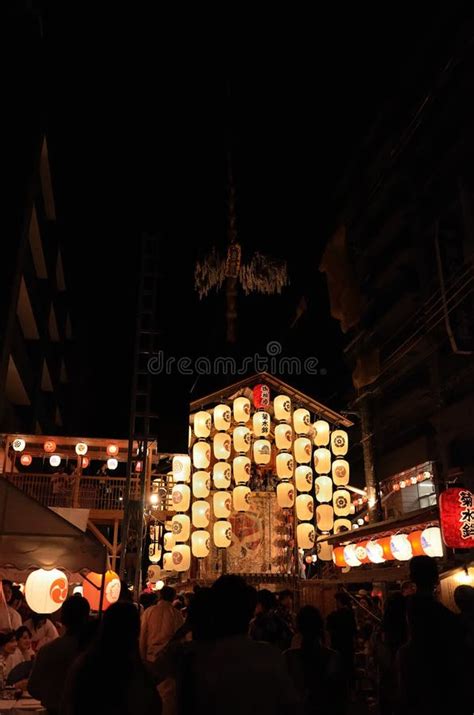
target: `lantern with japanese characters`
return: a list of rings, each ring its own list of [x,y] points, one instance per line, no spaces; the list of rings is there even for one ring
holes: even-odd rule
[[[348,437],[347,433],[343,430],[334,430],[331,434],[331,447],[332,453],[336,456],[343,456],[347,454],[348,448]]]
[[[276,469],[278,478],[287,480],[292,478],[293,474],[294,467],[294,463],[293,458],[291,454],[287,452],[282,452],[276,455]]]
[[[296,462],[299,464],[307,464],[311,462],[311,455],[312,449],[311,442],[308,438],[304,437],[300,437],[295,440],[294,445],[294,451]]]
[[[233,507],[235,511],[240,512],[244,512],[250,510],[250,499],[251,493],[250,489],[246,486],[238,486],[233,489],[232,497],[233,495]]]
[[[173,506],[176,512],[186,512],[190,509],[191,492],[190,488],[185,484],[179,483],[175,484],[172,490],[172,500]]]
[[[233,442],[234,450],[238,453],[246,453],[249,451],[251,443],[251,434],[249,428],[245,426],[237,426],[233,432]]]
[[[271,444],[269,440],[265,439],[259,439],[254,442],[253,448],[253,452],[254,460],[257,465],[265,465],[270,463],[271,457]]]
[[[100,611],[100,598],[102,583],[102,574],[90,572],[84,580],[83,585],[83,595],[89,603],[91,610],[96,611]],[[119,577],[115,572],[108,570],[105,574],[104,595],[102,605],[102,610],[105,610],[119,599],[121,586]]]
[[[283,422],[289,422],[291,418],[291,401],[289,397],[285,395],[278,395],[274,400],[274,416],[276,421]]]
[[[183,572],[189,570],[191,563],[191,554],[190,547],[186,544],[177,544],[172,551],[172,559],[174,570],[178,572]]]
[[[268,408],[271,404],[270,393],[270,389],[267,385],[263,384],[258,384],[253,389],[253,399],[254,405],[257,410],[262,409]]]
[[[231,467],[229,463],[225,462],[215,462],[213,469],[213,481],[215,489],[228,489],[231,483]]]
[[[350,472],[349,468],[349,464],[346,460],[342,459],[335,459],[332,464],[332,476],[335,486],[346,486],[349,482]]]
[[[295,503],[295,492],[294,485],[290,482],[282,482],[277,485],[276,491],[277,495],[277,502],[280,507],[284,509],[292,508]]]
[[[235,422],[239,424],[245,424],[249,421],[250,417],[250,400],[245,397],[238,397],[233,400],[233,414]]]
[[[230,522],[226,520],[219,520],[214,523],[213,531],[214,543],[218,548],[227,548],[230,546],[232,538],[232,527]]]
[[[440,510],[441,532],[445,545],[451,548],[466,549],[470,549],[474,548],[474,495],[468,489],[457,487],[446,489],[440,496]]]
[[[293,442],[293,431],[290,424],[283,423],[275,426],[275,444],[278,450],[287,450],[291,449]]]
[[[252,422],[254,435],[257,437],[267,437],[270,433],[271,429],[271,425],[270,414],[265,411],[259,411],[254,413]]]
[[[230,407],[227,405],[221,404],[214,407],[214,423],[216,430],[221,431],[226,431],[230,428],[232,413]]]
[[[190,519],[188,515],[184,514],[178,514],[173,516],[172,523],[172,532],[175,538],[175,543],[179,543],[188,542],[190,535]]]
[[[313,474],[312,470],[309,466],[301,465],[295,468],[295,481],[298,492],[309,492],[312,490],[313,482]]]
[[[297,529],[297,544],[299,548],[304,549],[310,549],[314,547],[315,542],[316,538],[315,529],[313,524],[309,522],[303,522],[298,524]]]
[[[178,455],[173,457],[172,464],[172,468],[173,480],[175,483],[180,482],[189,482],[190,478],[191,468],[191,461],[189,455]]]
[[[311,428],[310,414],[308,410],[303,408],[299,408],[293,412],[293,423],[294,429],[296,434],[301,435],[305,435],[309,433]]]

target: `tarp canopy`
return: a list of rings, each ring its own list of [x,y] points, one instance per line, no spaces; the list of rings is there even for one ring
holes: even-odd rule
[[[54,567],[75,572],[85,569],[101,573],[106,569],[106,549],[100,542],[90,535],[83,532],[51,510],[43,506],[10,483],[5,479],[0,477],[0,566],[21,569],[43,568],[49,569]]]

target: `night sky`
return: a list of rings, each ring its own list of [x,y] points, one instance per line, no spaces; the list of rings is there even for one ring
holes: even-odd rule
[[[170,24],[163,16],[105,13],[94,9],[94,15],[63,14],[56,8],[44,9],[44,106],[58,217],[67,252],[67,267],[77,344],[79,388],[75,395],[74,431],[88,435],[127,436],[139,237],[144,230],[161,235],[163,248],[162,304],[158,316],[166,349],[182,356],[245,355],[264,351],[268,340],[281,342],[284,356],[316,356],[327,374],[286,379],[336,409],[345,408],[351,384],[341,351],[344,340],[337,323],[330,319],[325,279],[317,270],[324,244],[337,224],[338,208],[332,198],[348,164],[365,161],[358,147],[380,111],[399,97],[417,97],[427,73],[442,55],[441,28],[452,28],[461,21],[454,3],[437,15],[412,11],[407,16],[398,3],[357,5],[349,10],[342,4],[316,19],[273,16],[260,25],[255,17],[241,32],[233,24],[213,27],[200,18],[206,32],[191,23]],[[200,301],[191,288],[194,260],[215,245],[224,249],[227,238],[227,152],[231,149],[237,197],[237,231],[245,256],[257,249],[288,260],[291,284],[280,297],[239,297],[239,342],[235,349],[225,344],[224,293]],[[227,382],[227,377],[178,380],[174,377],[162,385],[162,399],[193,399]],[[309,309],[290,330],[297,306],[304,294]]]

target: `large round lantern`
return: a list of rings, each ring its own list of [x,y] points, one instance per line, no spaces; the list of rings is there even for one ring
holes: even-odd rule
[[[188,515],[182,514],[178,514],[173,517],[172,522],[172,532],[175,538],[175,543],[185,542],[189,540],[190,534],[190,520]]]
[[[413,555],[411,544],[406,534],[396,534],[391,537],[390,546],[392,555],[396,560],[401,561],[407,561],[411,559]]]
[[[304,437],[300,437],[295,440],[294,445],[294,451],[296,462],[300,464],[307,464],[311,462],[311,457],[312,447],[310,439]]]
[[[30,466],[32,462],[32,456],[29,454],[25,453],[21,455],[20,459],[20,463],[24,466]]]
[[[318,502],[323,503],[331,502],[332,498],[333,490],[332,480],[327,476],[318,476],[315,481],[315,490],[316,498]]]
[[[308,494],[299,494],[296,499],[296,513],[298,520],[303,521],[308,521],[313,519],[314,513],[314,501],[312,497]]]
[[[102,574],[90,572],[87,577],[83,582],[83,595],[89,603],[91,610],[96,611],[100,611],[100,601],[102,581]],[[115,572],[108,570],[105,574],[105,578],[104,595],[102,605],[102,610],[105,610],[119,599],[121,587],[119,576]]]
[[[210,473],[206,471],[198,471],[193,474],[192,481],[193,496],[197,499],[204,499],[208,497],[210,492],[211,482]]]
[[[214,464],[213,471],[213,477],[214,487],[217,489],[226,489],[230,486],[231,482],[231,467],[229,463],[225,462],[218,462]]]
[[[228,459],[231,453],[231,439],[230,435],[225,432],[219,432],[215,434],[213,441],[213,449],[215,458],[219,460],[224,460]]]
[[[331,454],[329,450],[325,448],[319,448],[314,451],[313,460],[315,469],[318,474],[328,474],[331,468]]]
[[[370,540],[365,544],[366,551],[368,558],[371,563],[382,563],[386,561],[384,550],[379,540]],[[391,553],[390,556],[391,559]]]
[[[254,405],[256,409],[261,409],[269,407],[271,402],[270,395],[270,389],[267,385],[263,384],[258,384],[253,389],[253,399]]]
[[[312,549],[314,546],[316,537],[314,525],[309,522],[304,522],[297,525],[297,547],[304,549]]]
[[[197,441],[193,446],[193,464],[195,468],[199,470],[206,469],[209,467],[211,458],[211,452],[209,443],[205,441]]]
[[[164,550],[167,551],[171,551],[175,544],[175,537],[172,531],[166,531],[165,533],[164,531],[163,542]]]
[[[369,563],[369,558],[367,552],[366,546],[368,541],[362,541],[364,542],[359,542],[355,544],[355,549],[354,554],[361,564]]]
[[[247,452],[250,448],[251,440],[251,434],[249,428],[243,426],[239,426],[234,429],[233,434],[233,444],[235,452],[243,453]]]
[[[186,544],[177,544],[172,551],[172,558],[174,570],[178,572],[183,572],[189,570],[191,563],[191,554],[190,547]]]
[[[46,440],[44,443],[43,447],[45,452],[47,453],[51,453],[55,452],[56,448],[56,443],[52,440]]]
[[[157,542],[152,542],[149,546],[148,558],[151,563],[157,563],[160,561],[162,554],[162,550],[161,545]]]
[[[57,569],[46,570],[44,569],[39,569],[30,573],[27,578],[24,591],[27,604],[35,613],[44,614],[49,614],[58,610],[67,598],[68,590],[68,581],[66,575],[61,571]]]
[[[185,484],[179,483],[175,484],[172,490],[172,500],[173,506],[176,512],[186,512],[189,510],[191,497],[191,492],[190,488]]]
[[[228,405],[221,404],[214,407],[214,423],[216,430],[221,431],[225,431],[229,429],[231,422],[232,411]]]
[[[333,550],[332,558],[334,563],[337,567],[343,568],[347,566],[344,553],[344,547],[337,546]]]
[[[253,449],[254,460],[256,464],[261,465],[265,465],[269,463],[271,458],[271,444],[268,440],[264,439],[259,439],[254,442]]]
[[[326,504],[319,504],[316,509],[316,516],[317,526],[319,530],[324,532],[329,531],[333,528],[334,518],[334,514],[332,505]]]
[[[250,417],[250,400],[245,397],[238,397],[233,400],[233,413],[235,422],[245,424],[249,421]]]
[[[331,434],[331,450],[335,456],[343,456],[347,454],[348,448],[348,437],[347,433],[343,430],[334,430]]]
[[[350,514],[351,506],[351,499],[350,494],[347,490],[343,489],[337,489],[333,495],[333,499],[334,511],[336,516],[345,517]]]
[[[209,525],[210,515],[210,506],[208,502],[204,500],[198,500],[193,503],[192,508],[192,522],[193,526],[200,529],[205,528]]]
[[[297,467],[295,471],[295,478],[296,488],[298,492],[307,492],[311,491],[313,483],[313,473],[311,468],[307,466],[302,465]]]
[[[291,418],[291,401],[289,397],[285,395],[278,395],[274,400],[274,414],[275,420],[283,422],[289,422]]]
[[[231,493],[224,491],[214,492],[213,499],[213,507],[214,515],[219,519],[226,519],[231,514],[232,504]]]
[[[310,414],[308,410],[303,408],[299,408],[293,412],[293,425],[296,433],[301,435],[306,434],[310,431],[311,425]]]
[[[107,459],[107,467],[108,469],[113,471],[113,470],[117,469],[118,465],[118,461],[117,459],[112,457]]]
[[[293,440],[293,431],[290,425],[285,423],[281,423],[275,427],[275,442],[277,449],[282,450],[291,449]]]
[[[21,452],[25,449],[26,445],[26,443],[24,439],[20,438],[15,438],[12,443],[12,447],[15,452]]]
[[[50,456],[49,461],[50,465],[53,467],[57,467],[59,466],[61,462],[61,458],[59,455],[55,454],[54,454]]]
[[[293,508],[295,501],[295,492],[294,485],[290,482],[282,482],[277,485],[276,491],[277,495],[277,502],[280,508]]]
[[[288,479],[292,478],[294,469],[294,463],[293,458],[291,454],[286,452],[277,454],[276,459],[276,469],[278,478],[283,479]]]
[[[328,422],[324,420],[317,420],[314,425],[314,442],[315,446],[321,447],[325,447],[329,444],[330,434],[330,427]]]
[[[173,480],[175,483],[180,482],[189,482],[190,478],[191,468],[191,461],[189,455],[178,455],[173,457],[172,464],[172,468]],[[206,443],[200,443],[203,444],[208,444]]]
[[[253,421],[253,432],[256,437],[267,437],[270,433],[271,422],[270,421],[270,413],[263,411],[258,412],[254,413],[252,423]]]
[[[206,411],[199,411],[194,416],[194,432],[197,438],[205,438],[209,437],[211,430],[211,414]]]
[[[242,512],[247,512],[250,508],[250,502],[251,490],[246,486],[238,486],[233,489],[233,507],[235,511]]]
[[[357,558],[356,549],[356,544],[349,544],[344,547],[344,558],[348,566],[352,567],[356,567],[361,565],[361,561]]]
[[[204,558],[208,556],[210,551],[210,533],[206,530],[198,530],[194,531],[191,537],[191,542],[192,554],[197,558]]]
[[[349,483],[350,473],[349,464],[346,460],[342,459],[335,459],[332,464],[332,476],[335,486],[345,486]]]
[[[410,542],[412,550],[412,555],[415,556],[424,555],[424,551],[421,543],[422,531],[421,530],[417,530],[407,535]]]
[[[109,443],[106,448],[107,455],[111,457],[115,457],[117,456],[119,452],[119,448],[117,444],[113,443]]]
[[[236,456],[233,461],[233,473],[234,481],[237,485],[240,484],[246,484],[250,480],[251,468],[251,462],[249,458],[245,456]]]
[[[352,523],[351,520],[343,518],[339,518],[334,521],[334,525],[333,529],[335,535],[343,532],[351,531],[352,527]]]
[[[83,442],[78,442],[75,447],[75,451],[78,456],[84,456],[87,454],[88,448],[87,444]]]
[[[215,521],[213,528],[213,533],[214,543],[216,547],[221,548],[227,548],[230,546],[232,537],[232,527],[230,522],[226,520],[222,521]]]
[[[421,536],[421,543],[424,554],[431,557],[443,557],[443,549],[441,535],[441,531],[439,527],[429,527],[424,529]]]
[[[168,571],[174,571],[174,566],[173,561],[172,552],[165,552],[163,555],[163,570]]]
[[[318,560],[319,559],[322,561],[331,561],[333,553],[333,546],[326,541],[321,541],[317,540],[316,544]]]

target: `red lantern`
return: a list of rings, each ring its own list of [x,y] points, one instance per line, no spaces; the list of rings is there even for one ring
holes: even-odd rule
[[[88,467],[90,462],[88,457],[82,457],[82,468],[84,469]]]
[[[347,565],[346,561],[344,557],[344,547],[335,547],[333,550],[333,560],[334,564],[338,567],[346,567]]]
[[[383,553],[383,557],[387,560],[394,560],[394,558],[391,549],[391,536],[383,537],[384,538],[377,539],[377,543],[382,547]]]
[[[422,530],[418,530],[409,534],[408,537],[412,547],[413,556],[425,555],[425,553],[423,549],[421,540],[422,534]]]
[[[32,456],[29,454],[24,453],[24,454],[21,455],[20,460],[21,464],[24,466],[30,466],[32,462]]]
[[[56,443],[52,440],[46,440],[44,444],[44,451],[47,453],[52,453],[56,451]]]
[[[138,473],[142,471],[142,463],[141,461],[137,461],[135,467],[135,471]]]
[[[113,457],[117,456],[119,449],[118,445],[114,443],[110,443],[112,444],[108,444],[106,449],[108,456]]]
[[[267,385],[263,384],[258,384],[253,389],[253,400],[255,408],[258,409],[269,407],[271,399],[270,396],[270,389]]]
[[[474,496],[468,489],[460,488],[449,488],[440,494],[440,513],[441,529],[444,543],[451,548],[469,549],[474,547]]]
[[[99,611],[102,580],[102,574],[91,572],[86,576],[88,580],[84,579],[83,586],[83,595],[89,603],[91,610]],[[114,572],[110,570],[105,573],[105,583],[102,609],[105,610],[113,603],[117,601],[120,595],[120,590],[121,586],[119,576]]]

